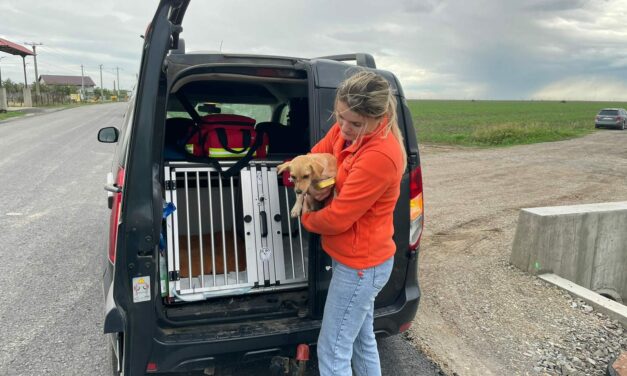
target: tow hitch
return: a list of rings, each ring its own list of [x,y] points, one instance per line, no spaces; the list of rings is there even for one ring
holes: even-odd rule
[[[272,358],[270,366],[270,374],[273,376],[302,376],[306,375],[307,363],[309,360],[309,346],[306,344],[299,344],[297,348],[296,357],[295,359],[287,357],[276,356]]]

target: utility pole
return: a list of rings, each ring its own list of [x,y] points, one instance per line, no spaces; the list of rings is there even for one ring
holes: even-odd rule
[[[102,69],[103,65],[101,64],[99,65],[100,69],[100,78],[101,88],[100,86],[101,92],[100,101],[103,102],[104,100],[104,91],[103,84],[102,73]]]
[[[36,81],[35,83],[36,85],[36,95],[40,95],[39,77],[38,74],[37,59],[36,46],[42,45],[42,43],[30,42],[31,43],[25,42],[26,45],[28,45],[32,46],[33,52]]]
[[[27,78],[26,71],[26,67],[25,56],[22,56],[23,62],[24,79],[25,84],[25,88],[28,88]]]
[[[2,81],[1,70],[1,66],[0,68],[0,88],[2,88]],[[1,61],[1,60],[5,58],[6,56],[4,57],[0,57],[0,63]]]
[[[85,99],[84,90],[84,68],[82,64],[81,66],[81,96],[80,94],[81,101]]]
[[[119,67],[116,67],[117,79],[117,88],[116,92],[117,100],[118,101],[120,100],[119,89],[120,89],[119,72]]]

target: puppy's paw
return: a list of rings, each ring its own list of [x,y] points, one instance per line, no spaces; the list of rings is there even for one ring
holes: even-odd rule
[[[300,208],[293,207],[290,213],[292,218],[296,218],[300,216],[301,212],[301,208],[299,207]]]

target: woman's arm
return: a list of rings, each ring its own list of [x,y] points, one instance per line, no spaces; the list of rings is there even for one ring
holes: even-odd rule
[[[342,187],[340,194],[332,200],[330,204],[318,211],[314,212],[303,213],[301,219],[303,225],[308,231],[324,235],[335,235],[347,231],[359,218],[365,214],[397,178],[397,167],[390,157],[378,151],[369,151],[360,156],[354,163]]]

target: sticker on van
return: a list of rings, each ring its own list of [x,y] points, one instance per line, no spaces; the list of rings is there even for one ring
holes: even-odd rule
[[[133,290],[133,302],[136,303],[147,301],[150,301],[150,276],[144,276],[142,277],[137,277],[133,278],[132,282]]]

